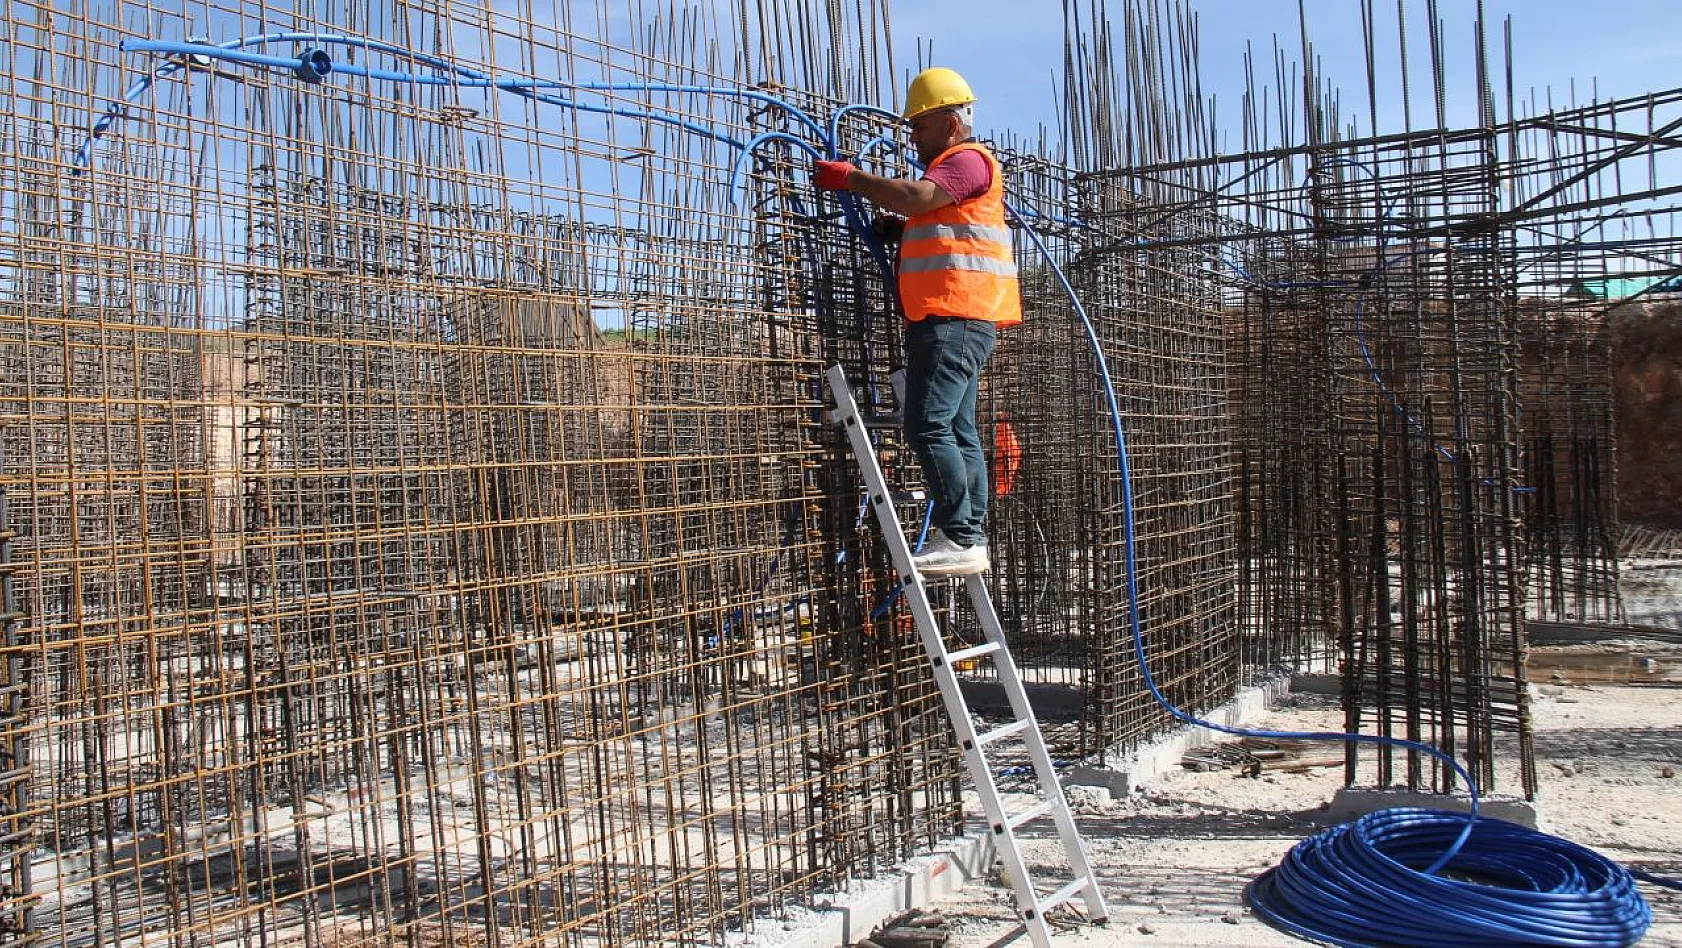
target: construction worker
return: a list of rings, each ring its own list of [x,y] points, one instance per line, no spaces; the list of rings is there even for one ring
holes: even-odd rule
[[[971,575],[989,568],[984,525],[988,504],[988,471],[976,420],[978,378],[996,342],[996,329],[1022,322],[1020,294],[1010,234],[1004,216],[1002,168],[989,150],[972,139],[974,93],[955,71],[937,67],[920,72],[910,85],[904,114],[910,125],[910,138],[925,169],[920,178],[889,178],[866,173],[846,162],[817,161],[813,182],[823,189],[852,191],[905,219],[899,255],[898,290],[906,321],[906,438],[918,458],[933,505],[934,533],[914,562],[918,570],[928,575]]]

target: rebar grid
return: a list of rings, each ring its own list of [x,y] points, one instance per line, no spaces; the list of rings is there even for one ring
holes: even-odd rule
[[[1536,790],[1523,673],[1525,616],[1559,609],[1597,618],[1617,615],[1609,403],[1598,312],[1583,312],[1584,285],[1645,276],[1655,293],[1677,272],[1668,152],[1675,147],[1672,92],[1518,119],[1510,67],[1503,83],[1482,21],[1473,68],[1481,124],[1460,130],[1447,127],[1445,53],[1435,4],[1430,2],[1424,121],[1405,107],[1401,132],[1363,134],[1344,114],[1338,92],[1311,69],[1299,77],[1275,42],[1272,90],[1252,82],[1244,98],[1242,146],[1223,156],[1206,145],[1215,133],[1175,97],[1191,85],[1175,57],[1129,51],[1131,86],[1149,90],[1148,102],[1125,111],[1101,101],[1088,115],[1127,115],[1129,131],[1088,146],[1089,153],[1127,156],[1113,176],[1118,191],[1160,200],[1159,228],[1135,243],[1141,255],[1194,247],[1181,272],[1211,271],[1224,283],[1236,455],[1240,594],[1246,668],[1336,661],[1343,674],[1348,728],[1428,741],[1459,755],[1485,787],[1498,786],[1492,756],[1497,734],[1512,733],[1520,748],[1515,783],[1527,796]],[[1408,753],[1404,775],[1386,747],[1364,757],[1350,750],[1348,778],[1449,789],[1453,776]],[[1373,68],[1374,19],[1367,3],[1368,105],[1399,84]],[[1205,233],[1181,233],[1171,224],[1203,212],[1221,219]],[[1407,36],[1403,28],[1400,97],[1408,100]],[[1302,61],[1313,63],[1304,23]]]
[[[118,52],[120,38],[369,36],[414,54],[311,38],[257,39],[240,48],[288,54],[317,43],[338,61],[414,76],[460,67],[491,76],[748,88],[752,82],[798,83],[803,107],[877,96],[883,12],[658,10],[645,19],[559,5],[542,17],[456,3],[425,13],[396,7],[208,5],[177,17],[138,4],[106,3],[67,12],[27,3],[7,7],[7,159],[0,167],[0,284],[5,287],[4,487],[11,496],[23,623],[9,624],[7,700],[28,710],[7,718],[6,740],[29,748],[33,772],[5,819],[35,845],[5,850],[7,924],[55,946],[125,943],[480,944],[714,943],[760,914],[887,865],[950,833],[957,819],[955,763],[922,663],[904,645],[859,650],[867,622],[836,607],[861,595],[833,572],[834,512],[852,504],[818,414],[833,313],[810,264],[820,254],[794,169],[776,145],[755,154],[739,195],[727,188],[741,149],[714,139],[788,128],[782,111],[736,96],[638,89],[566,94],[617,112],[587,112],[529,95],[356,75],[315,83],[251,63]],[[816,49],[860,49],[819,71]]]
[[[1257,575],[1285,582],[1284,594],[1264,593],[1252,600],[1262,606],[1303,589],[1319,602],[1289,616],[1319,622],[1324,645],[1334,645],[1344,679],[1346,728],[1429,742],[1459,756],[1485,788],[1496,786],[1492,747],[1497,731],[1512,731],[1528,746],[1521,659],[1523,576],[1515,560],[1516,425],[1510,253],[1500,234],[1431,242],[1416,235],[1439,221],[1494,212],[1487,137],[1469,136],[1443,147],[1353,142],[1300,150],[1297,161],[1234,168],[1248,201],[1258,203],[1259,182],[1272,181],[1277,213],[1246,211],[1245,251],[1225,260],[1240,298],[1234,348],[1262,361],[1245,372],[1234,398],[1260,417],[1241,451],[1254,480],[1245,485],[1247,555]],[[1352,747],[1347,778],[1448,789],[1453,776],[1410,753],[1403,776],[1387,746],[1370,755],[1371,771]],[[1292,232],[1296,213],[1320,234],[1317,240],[1279,239],[1265,232],[1269,216]],[[1534,791],[1533,768],[1522,752],[1517,777],[1526,794]],[[1286,632],[1265,634],[1259,645],[1303,648]]]
[[[762,132],[802,131],[779,106],[695,88],[765,89],[823,119],[844,101],[894,102],[886,5],[670,5],[635,12],[480,5],[197,3],[189,14],[118,0],[69,7],[17,0],[2,13],[0,151],[0,777],[0,935],[45,944],[711,944],[950,834],[961,825],[957,757],[842,440],[825,429],[820,369],[839,360],[870,408],[887,412],[901,332],[877,263],[806,181],[805,157],[775,141],[742,160],[740,145]],[[1197,80],[1196,21],[1183,2],[1071,8],[1062,140],[1001,144],[1013,200],[1084,296],[1115,377],[1132,450],[1145,652],[1167,696],[1199,712],[1270,669],[1341,665],[1351,727],[1440,743],[1489,783],[1497,738],[1520,741],[1519,785],[1534,792],[1523,671],[1524,615],[1616,615],[1614,481],[1600,324],[1619,280],[1646,278],[1651,300],[1678,266],[1668,164],[1682,92],[1554,109],[1499,123],[1492,58],[1478,54],[1479,125],[1447,130],[1441,65],[1431,75],[1437,115],[1384,135],[1351,129],[1329,84],[1294,76],[1279,49],[1272,91],[1251,84],[1241,152],[1222,154]],[[1166,726],[1133,660],[1116,449],[1093,356],[1050,269],[1018,238],[1028,325],[1005,333],[985,380],[985,431],[1022,444],[1020,464],[994,460],[993,593],[1027,677],[1079,691],[1083,714],[1051,730],[1060,756],[1127,750]],[[398,52],[291,37],[241,48],[292,57],[317,44],[336,62],[393,73],[326,77],[207,57],[118,52],[117,40],[253,37],[281,32],[377,38]],[[1387,751],[1350,760],[1350,777],[1448,789],[1447,774]],[[642,85],[618,90],[419,84],[448,67],[491,76]],[[915,465],[890,431],[880,445],[891,480],[915,488]],[[839,127],[842,155],[866,149],[884,128],[859,115]]]
[[[1040,232],[1085,305],[1113,377],[1131,460],[1138,600],[1150,670],[1167,698],[1189,711],[1205,712],[1233,694],[1239,679],[1232,468],[1220,289],[1196,246],[1222,225],[1215,215],[1171,205],[1160,189],[1070,170],[1021,146],[1007,150],[1011,196],[1025,224]],[[1017,659],[1031,679],[1076,688],[1083,708],[1068,753],[1128,752],[1174,723],[1146,688],[1133,644],[1121,475],[1106,394],[1090,346],[1064,291],[1029,240],[1017,240],[1028,322],[1004,333],[985,382],[994,438],[1007,426],[1022,447],[1019,468],[1004,472],[995,444],[994,481],[1004,481],[992,518],[990,544],[996,598]],[[1191,15],[1183,6],[1122,5],[1127,30],[1087,36],[1077,18],[1069,20],[1068,150],[1094,162],[1137,155],[1159,141],[1176,113],[1195,125],[1203,114],[1194,106],[1177,113],[1163,90],[1172,86],[1193,104],[1195,61],[1185,42]],[[1089,23],[1103,23],[1102,7],[1094,6]]]
[[[1548,621],[1623,621],[1623,612],[1618,587],[1618,523],[1615,489],[1610,347],[1603,314],[1582,302],[1550,300],[1520,309],[1520,394],[1523,413],[1525,479],[1535,489],[1525,508],[1524,533],[1529,583],[1527,615]]]
[[[1534,117],[1515,121],[1509,134],[1512,200],[1524,217],[1517,227],[1517,276],[1523,301],[1519,313],[1522,423],[1527,481],[1534,487],[1525,515],[1526,560],[1530,573],[1528,615],[1545,620],[1621,621],[1624,613],[1618,591],[1620,514],[1616,453],[1626,453],[1646,483],[1663,482],[1670,448],[1662,431],[1617,442],[1614,371],[1628,384],[1641,376],[1641,347],[1617,352],[1618,322],[1662,318],[1682,285],[1682,247],[1673,182],[1682,170],[1682,142],[1673,133],[1682,123],[1682,91],[1668,90],[1628,99],[1557,105],[1534,94],[1525,107]]]

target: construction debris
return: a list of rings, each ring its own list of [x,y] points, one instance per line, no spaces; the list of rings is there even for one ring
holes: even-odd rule
[[[913,910],[888,921],[871,934],[869,938],[855,943],[862,948],[943,948],[950,936],[948,923],[942,916],[920,910]]]

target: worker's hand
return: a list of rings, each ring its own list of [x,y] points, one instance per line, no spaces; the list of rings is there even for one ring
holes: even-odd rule
[[[871,230],[879,240],[889,243],[896,243],[902,240],[905,227],[905,219],[894,215],[882,215],[875,218],[871,224]]]
[[[814,184],[819,188],[827,190],[849,190],[848,178],[857,168],[849,162],[820,160],[815,162],[813,178]]]

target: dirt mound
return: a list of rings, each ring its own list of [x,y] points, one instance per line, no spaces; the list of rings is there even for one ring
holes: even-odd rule
[[[1622,523],[1682,529],[1682,303],[1666,301],[1622,306],[1609,313],[1607,329],[1610,334],[1614,415],[1617,449],[1619,516]]]

